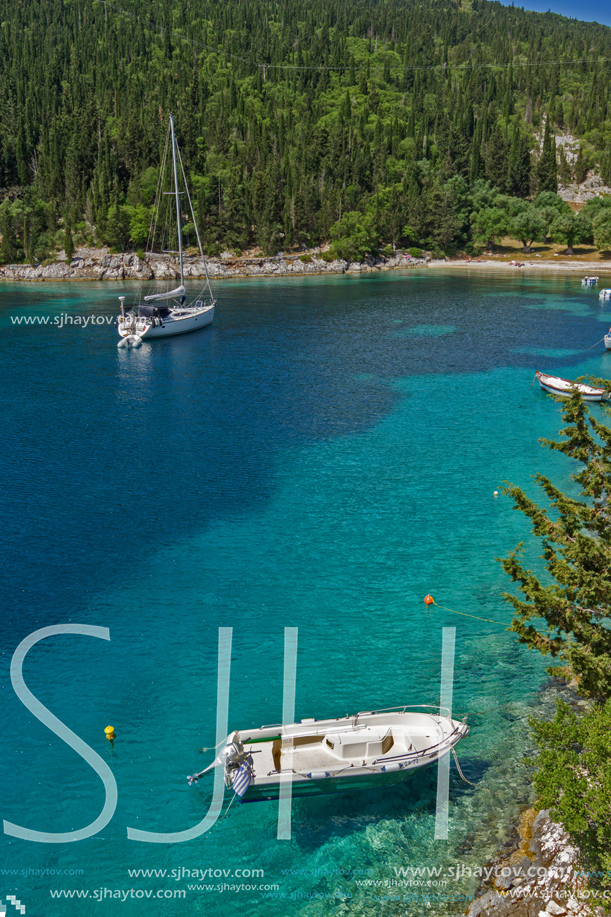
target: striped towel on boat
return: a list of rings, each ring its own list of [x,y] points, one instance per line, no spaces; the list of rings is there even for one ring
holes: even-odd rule
[[[244,796],[250,785],[253,778],[252,767],[248,761],[244,761],[240,767],[233,773],[232,780],[232,785],[235,792],[240,798]]]

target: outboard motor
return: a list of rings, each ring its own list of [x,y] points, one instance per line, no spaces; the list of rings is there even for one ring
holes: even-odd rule
[[[228,742],[221,750],[218,756],[218,760],[223,764],[224,768],[226,786],[231,787],[233,776],[238,769],[245,760],[246,756],[243,745],[240,741],[238,733],[234,732],[229,738]]]
[[[245,753],[244,748],[239,739],[238,733],[236,731],[229,737],[231,741],[220,750],[219,757],[226,770],[239,766],[245,760]]]

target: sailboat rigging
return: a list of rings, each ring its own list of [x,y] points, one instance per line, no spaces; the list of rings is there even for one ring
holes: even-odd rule
[[[179,260],[180,284],[172,290],[145,295],[142,301],[126,312],[124,304],[126,296],[120,296],[121,312],[117,320],[117,327],[120,338],[119,346],[139,346],[143,338],[150,339],[171,336],[197,330],[213,322],[215,303],[197,225],[180,153],[176,140],[173,116],[170,116],[168,133],[160,173],[149,238],[151,256],[158,241],[161,254],[178,254]],[[205,286],[192,301],[187,303],[187,293],[184,284],[184,251],[180,196],[186,194],[188,201],[192,222],[205,272]],[[174,196],[175,200],[177,243],[178,247],[176,251],[164,246],[164,234],[160,236],[157,227],[164,195]],[[173,191],[161,191],[165,164],[167,160],[168,144],[172,148]],[[186,190],[179,191],[179,170]]]

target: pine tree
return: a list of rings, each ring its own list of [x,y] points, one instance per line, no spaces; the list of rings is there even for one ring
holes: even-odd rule
[[[566,494],[541,473],[534,476],[544,493],[549,506],[541,507],[518,487],[510,485],[505,490],[513,499],[516,508],[531,520],[533,532],[540,540],[549,577],[545,582],[522,562],[520,546],[502,561],[503,569],[519,587],[522,597],[511,594],[504,596],[517,612],[511,626],[522,642],[546,655],[550,655],[562,664],[548,668],[549,673],[576,680],[583,695],[604,698],[611,697],[611,518],[609,511],[611,497],[611,429],[592,416],[578,393],[564,404],[563,417],[566,425],[561,431],[560,442],[543,440],[545,445],[578,463],[580,470],[570,476],[580,488],[581,499]]]
[[[541,156],[537,165],[536,173],[538,188],[539,192],[546,191],[550,191],[557,193],[558,188],[557,177],[557,164],[555,140],[551,131],[550,118],[548,115],[546,122]]]
[[[12,213],[11,212],[10,203],[7,198],[0,207],[0,232],[1,236],[0,249],[0,261],[5,264],[14,263],[18,256],[19,251]]]
[[[23,125],[23,121],[20,117],[17,139],[16,150],[17,172],[19,184],[23,186],[27,185],[29,176],[26,159],[27,155],[25,139],[25,134]]]
[[[492,183],[496,187],[503,192],[509,191],[509,173],[508,150],[507,142],[498,124],[496,124],[493,129],[486,148],[486,176]]]
[[[534,784],[541,807],[550,808],[552,817],[561,823],[580,850],[591,903],[605,903],[602,895],[597,902],[596,892],[611,887],[611,822],[609,818],[611,731],[611,518],[608,507],[611,494],[611,429],[592,417],[577,392],[564,404],[563,417],[566,424],[560,442],[542,441],[550,448],[561,452],[581,469],[571,477],[579,486],[581,499],[566,494],[541,474],[535,476],[546,496],[548,507],[542,508],[527,497],[521,489],[510,485],[506,490],[514,499],[516,508],[530,518],[534,533],[541,542],[547,573],[545,583],[522,563],[519,548],[501,562],[505,570],[518,585],[523,597],[505,595],[517,613],[511,625],[522,642],[562,664],[548,667],[548,674],[559,675],[571,682],[579,693],[594,700],[579,716],[568,705],[558,702],[555,718],[550,722],[532,719],[530,724],[538,751]],[[595,380],[608,388],[609,381]]]
[[[510,193],[523,198],[527,198],[530,192],[531,160],[528,138],[520,129],[516,122],[514,129],[508,160],[509,188]]]
[[[68,218],[66,217],[65,221],[64,238],[64,248],[67,261],[71,262],[75,251],[70,223]]]
[[[469,171],[469,176],[470,184],[473,185],[478,179],[483,178],[485,171],[485,165],[483,157],[481,153],[481,122],[477,123],[471,147],[471,153]]]
[[[577,157],[575,162],[574,169],[575,181],[579,184],[585,180],[588,172],[582,144],[580,144]]]

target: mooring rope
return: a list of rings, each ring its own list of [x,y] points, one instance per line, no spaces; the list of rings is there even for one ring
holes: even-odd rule
[[[467,779],[464,775],[460,766],[454,747],[451,749],[459,774],[463,781],[474,787],[476,786],[476,784]]]
[[[489,623],[494,624],[498,626],[502,626],[504,630],[509,630],[509,628],[499,622],[495,621],[471,614],[459,611],[437,604],[431,595],[425,596],[425,604],[428,606],[432,604],[441,609],[449,611],[460,615],[465,616]]]
[[[234,801],[238,794],[234,792],[234,794],[225,812],[225,814],[218,820],[222,820],[227,817],[227,815]]]

